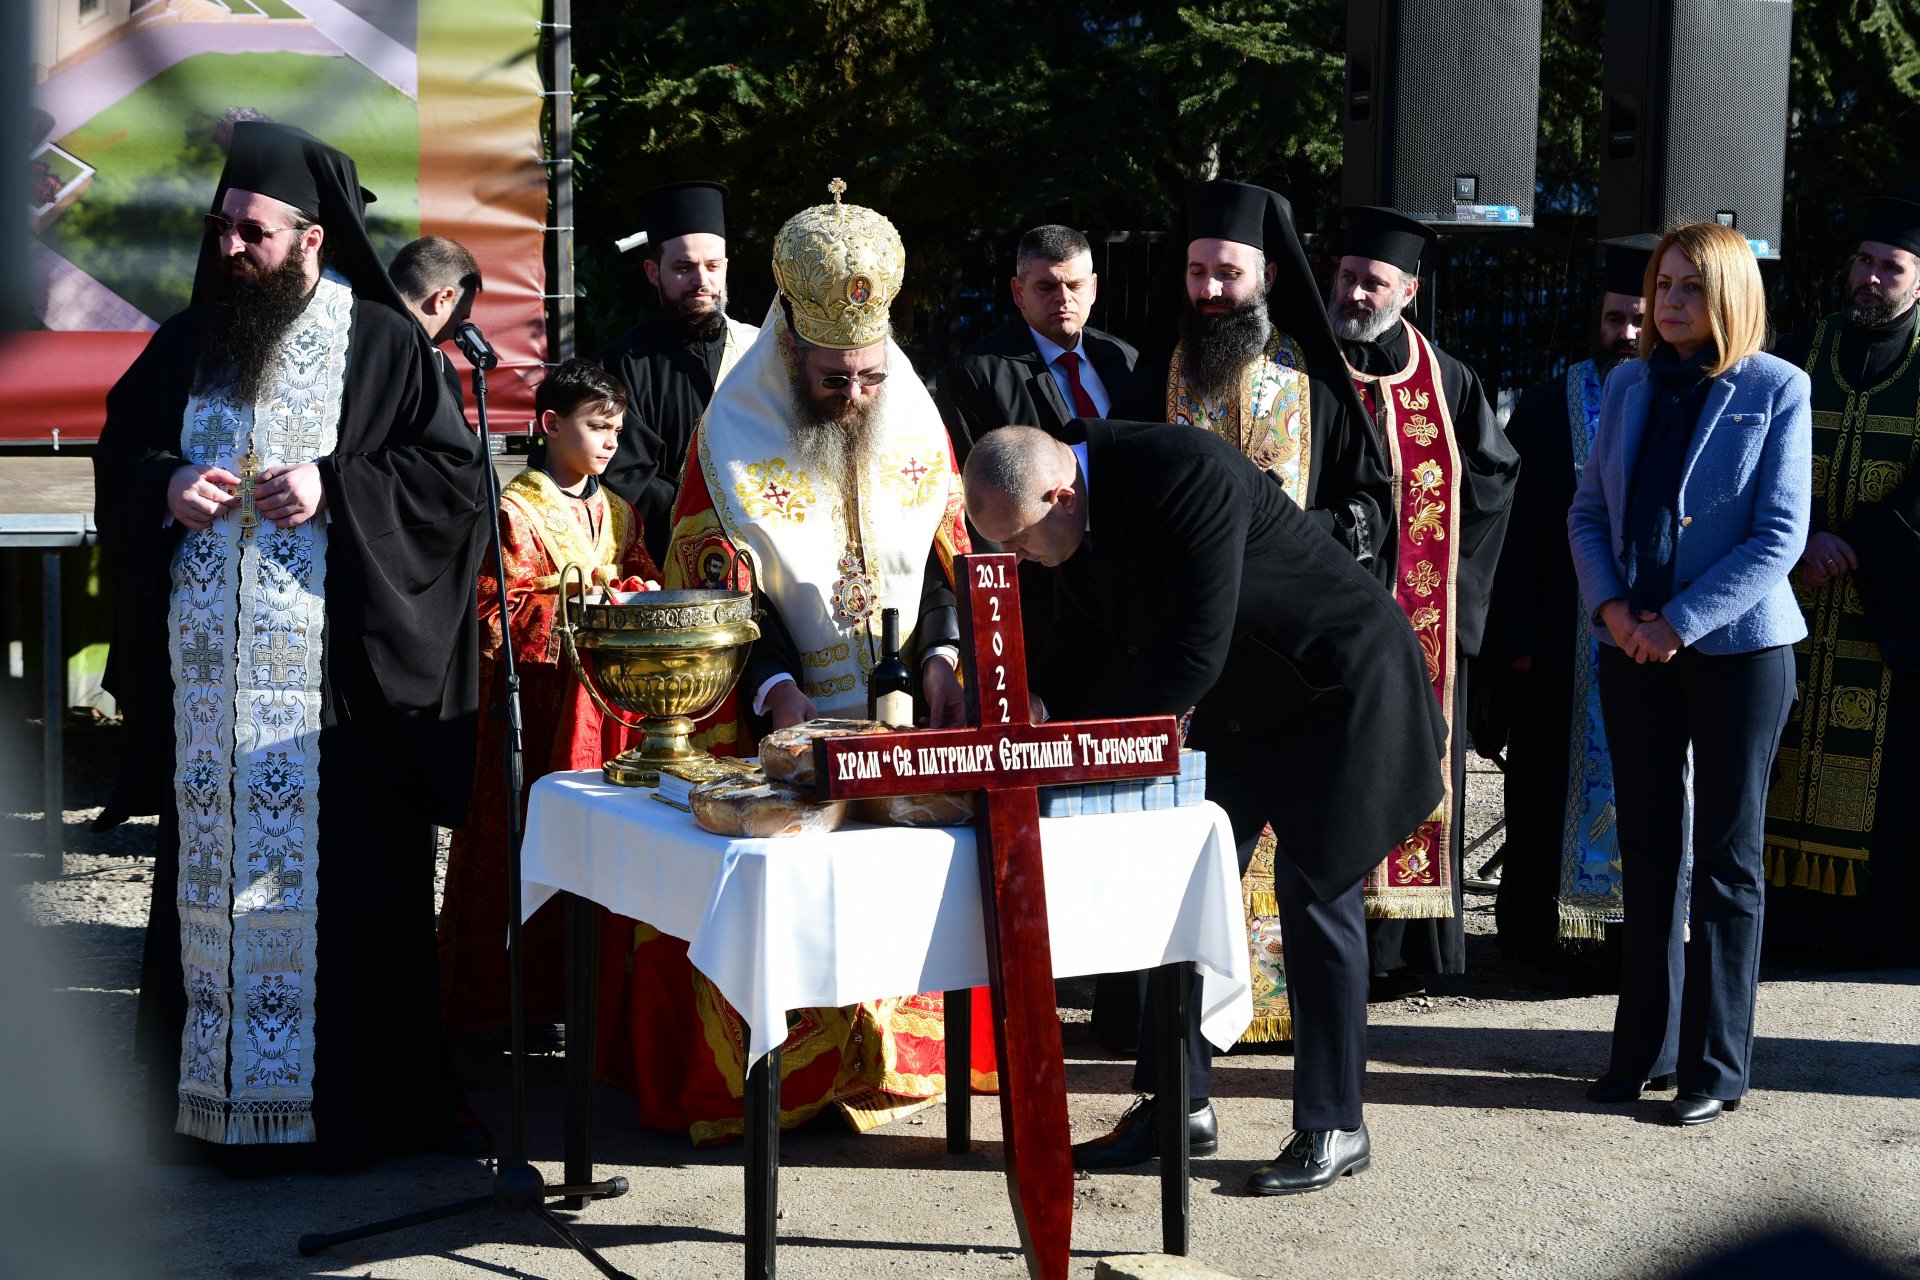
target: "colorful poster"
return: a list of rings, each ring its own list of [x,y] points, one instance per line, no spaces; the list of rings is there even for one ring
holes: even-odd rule
[[[473,315],[502,357],[489,382],[491,420],[500,430],[524,427],[546,350],[543,302],[547,175],[541,152],[540,0],[28,0],[34,7],[30,149],[30,264],[36,329],[0,345],[0,442],[27,444],[88,441],[99,434],[105,394],[159,323],[187,304],[201,231],[234,121],[263,118],[298,125],[352,155],[376,201],[368,210],[369,231],[383,258],[423,233],[452,237],[476,254],[486,283]]]

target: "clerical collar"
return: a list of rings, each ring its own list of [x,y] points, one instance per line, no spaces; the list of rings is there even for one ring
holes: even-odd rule
[[[543,458],[537,462],[529,462],[530,466],[548,477],[564,496],[583,501],[589,500],[600,490],[600,480],[598,476],[591,474],[587,475],[579,493],[572,493],[562,486],[555,476],[547,459]]]

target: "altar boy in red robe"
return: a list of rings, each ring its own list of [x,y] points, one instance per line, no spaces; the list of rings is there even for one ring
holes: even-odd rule
[[[552,371],[535,396],[542,441],[529,456],[529,466],[501,490],[500,512],[510,629],[521,687],[525,787],[549,772],[595,768],[630,745],[628,730],[600,715],[565,663],[557,621],[560,573],[567,564],[579,564],[588,586],[658,587],[659,572],[646,551],[640,519],[630,503],[598,481],[615,455],[627,402],[620,382],[589,361],[569,359]],[[500,1033],[507,1027],[507,838],[502,757],[505,717],[483,714],[470,820],[453,838],[438,937],[442,1008],[450,1036]],[[524,933],[526,1018],[536,1026],[559,1023],[563,1006],[561,914],[550,904],[532,917]],[[496,709],[504,705],[498,596],[490,558],[480,576],[481,684]]]

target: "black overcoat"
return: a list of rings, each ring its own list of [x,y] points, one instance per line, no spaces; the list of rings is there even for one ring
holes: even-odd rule
[[[973,443],[989,430],[1006,425],[1031,425],[1057,435],[1079,414],[1067,402],[1022,317],[1016,314],[998,329],[956,356],[940,377],[936,399],[954,445],[957,461],[962,467]],[[1130,344],[1091,327],[1081,330],[1087,357],[1116,408],[1139,355]]]
[[[1419,648],[1404,613],[1380,584],[1235,448],[1209,433],[1184,426],[1087,421],[1089,528],[1081,548],[1057,570],[1058,610],[1033,681],[1055,715],[1110,716],[1195,712],[1189,741],[1238,773],[1251,760],[1271,778],[1278,802],[1270,810],[1279,842],[1323,899],[1355,884],[1432,811],[1443,794],[1440,764],[1446,733]]]

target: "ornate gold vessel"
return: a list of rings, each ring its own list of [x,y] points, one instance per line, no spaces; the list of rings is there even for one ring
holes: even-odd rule
[[[750,590],[678,590],[650,592],[628,604],[589,601],[580,565],[567,564],[560,575],[561,637],[576,676],[602,713],[643,734],[643,743],[602,765],[604,777],[614,785],[657,787],[662,768],[695,780],[712,771],[712,758],[689,743],[694,721],[714,711],[734,687],[745,664],[749,646],[759,635]],[[645,718],[637,723],[622,716],[620,711]],[[580,654],[591,657],[591,670]]]

